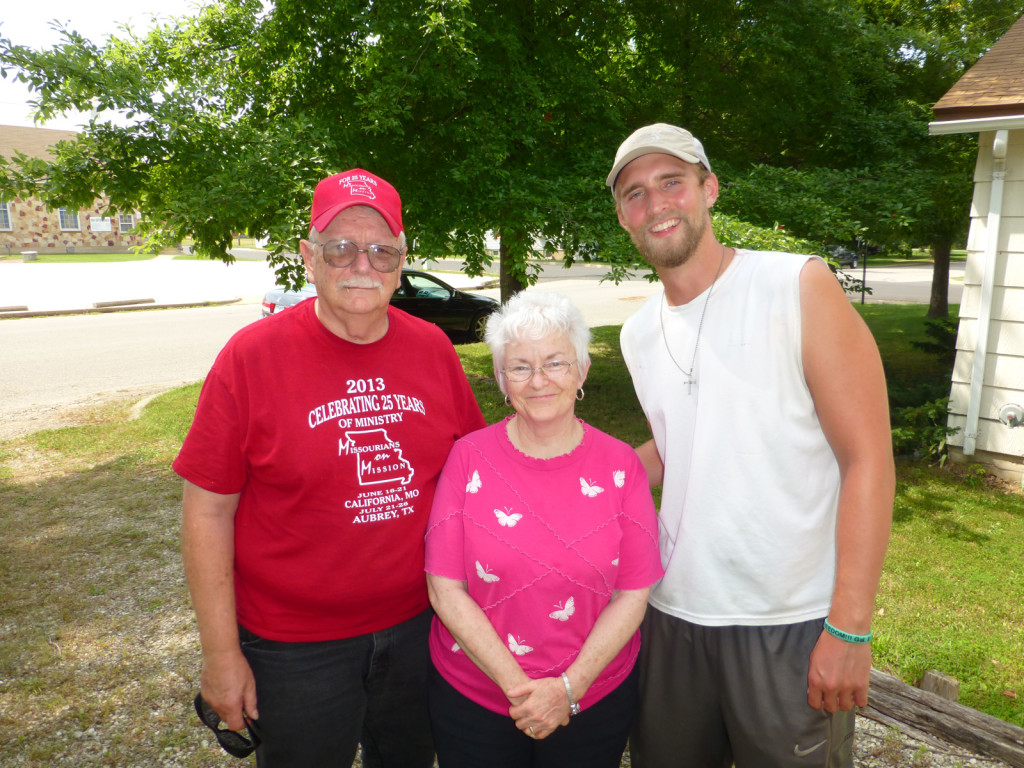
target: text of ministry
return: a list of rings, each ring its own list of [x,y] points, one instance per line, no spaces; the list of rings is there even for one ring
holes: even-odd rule
[[[309,427],[314,428],[332,419],[359,414],[386,411],[412,411],[425,415],[425,408],[422,400],[417,398],[399,394],[372,394],[331,401],[315,408],[309,412]]]

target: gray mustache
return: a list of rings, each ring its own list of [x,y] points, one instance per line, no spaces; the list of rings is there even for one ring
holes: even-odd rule
[[[337,283],[337,288],[375,289],[382,289],[382,285],[368,278],[364,279],[349,279]]]

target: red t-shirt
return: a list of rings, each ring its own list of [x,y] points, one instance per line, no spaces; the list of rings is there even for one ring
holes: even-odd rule
[[[437,479],[452,445],[460,437],[485,425],[452,344],[438,328],[389,307],[389,330],[383,339],[367,345],[352,344],[330,333],[317,319],[312,298],[285,312],[254,323],[235,334],[217,358],[202,388],[193,425],[172,468],[198,487],[220,494],[241,493],[235,520],[235,584],[237,617],[242,626],[267,639],[294,642],[340,639],[377,631],[411,618],[428,607],[424,575],[424,533]]]

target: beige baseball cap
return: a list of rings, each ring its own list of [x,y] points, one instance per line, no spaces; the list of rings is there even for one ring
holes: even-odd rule
[[[606,185],[614,191],[614,185],[619,174],[628,163],[646,154],[659,153],[669,154],[690,163],[702,164],[710,173],[711,167],[701,142],[685,129],[665,123],[656,123],[638,129],[619,146],[613,166],[606,180]]]

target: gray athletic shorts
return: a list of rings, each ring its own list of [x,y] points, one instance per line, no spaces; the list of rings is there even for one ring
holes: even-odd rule
[[[823,619],[783,626],[699,626],[663,613],[649,606],[643,623],[640,657],[640,704],[636,725],[629,741],[633,768],[776,768],[853,768],[854,711],[830,715],[810,707],[807,702],[809,656],[822,631]]]

